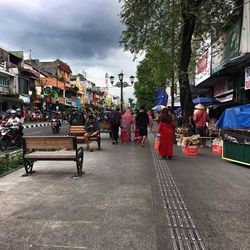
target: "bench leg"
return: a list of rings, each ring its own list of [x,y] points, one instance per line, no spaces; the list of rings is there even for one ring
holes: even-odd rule
[[[100,135],[97,140],[98,146],[99,151],[101,148],[101,140]]]
[[[29,160],[24,160],[24,165],[27,176],[28,175],[32,174],[34,171],[33,170],[33,166],[34,162]]]
[[[80,147],[77,152],[77,157],[76,162],[77,172],[78,176],[80,176],[86,172],[82,171],[83,163],[83,149],[84,148]]]

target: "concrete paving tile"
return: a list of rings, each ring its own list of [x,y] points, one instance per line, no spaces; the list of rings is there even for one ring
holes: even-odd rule
[[[173,250],[173,246],[172,241],[169,230],[169,229],[166,225],[164,226],[157,226],[156,229],[158,245],[158,250]]]
[[[153,224],[152,209],[147,207],[112,207],[108,209],[106,215],[105,213],[105,218],[104,223],[108,224],[110,223],[113,225],[124,225],[122,226],[131,225],[151,225]]]
[[[97,195],[93,194],[88,194],[84,195],[78,194],[76,194],[72,196],[68,202],[70,202],[70,204],[74,204],[76,206],[84,206],[95,207],[104,208],[110,206],[111,200],[111,195],[109,194],[104,194],[106,195],[101,194]]]
[[[149,225],[142,226],[140,225],[134,225],[126,226],[114,224],[105,224],[105,229],[101,235],[100,241],[101,249],[119,250],[136,249],[150,250],[154,250],[158,249],[157,237],[154,225],[149,226]]]
[[[0,243],[0,249],[3,250],[26,250],[31,248],[31,245],[26,243],[9,243],[3,244],[5,243]]]
[[[32,220],[52,220],[56,214],[57,211],[57,207],[52,207],[45,203],[38,203],[40,204],[31,203],[31,204],[24,206],[23,207],[18,209],[11,214],[10,217],[13,219]]]
[[[33,242],[39,246],[56,247],[61,247],[61,249],[68,248],[75,249],[79,248],[94,249],[98,244],[100,236],[102,231],[99,225],[89,222],[78,222],[74,221],[70,222],[66,221],[53,221],[47,225],[46,229],[43,231],[38,240]]]
[[[0,242],[3,244],[15,243],[20,244],[29,244],[36,241],[39,237],[40,235],[49,223],[46,221],[36,220],[38,221],[22,220],[6,220],[0,222]]]
[[[202,235],[208,249],[215,250],[219,249],[222,250],[249,250],[250,248],[250,232],[235,232],[229,231],[223,232],[219,230],[220,231],[200,231],[201,235]]]
[[[115,189],[112,190],[112,196],[116,196],[131,195],[139,195],[150,196],[152,195],[151,186],[149,185],[131,184],[120,184],[116,186]]]
[[[212,211],[210,212],[205,212],[207,220],[207,222],[211,224],[215,228],[222,231],[230,231],[235,232],[239,231],[246,232],[250,232],[250,225],[249,220],[250,222],[250,216],[248,212],[239,214],[234,211],[228,212],[224,212]]]
[[[118,207],[122,206],[127,207],[146,207],[151,208],[152,206],[152,197],[147,195],[139,194],[135,194],[131,193],[133,194],[125,194],[121,195],[117,194],[116,195],[112,195],[110,206],[113,207]]]
[[[16,186],[16,182],[12,182],[4,181],[5,182],[0,182],[0,196],[2,192],[3,193],[10,190],[13,186]]]
[[[6,219],[18,210],[23,208],[27,206],[27,204],[29,204],[32,198],[33,197],[37,194],[35,192],[33,193],[29,193],[28,195],[24,193],[17,194],[13,194],[5,193],[1,196],[0,209],[0,219],[2,220]]]
[[[69,204],[65,207],[57,207],[55,215],[52,220],[61,221],[75,221],[99,223],[100,223],[105,220],[103,219],[106,217],[107,211],[104,206],[104,208],[101,208],[97,206],[92,207],[81,205],[78,206]]]

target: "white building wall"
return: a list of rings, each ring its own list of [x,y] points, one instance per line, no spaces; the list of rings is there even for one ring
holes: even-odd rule
[[[250,1],[248,0],[244,0],[243,18],[242,23],[241,37],[240,52],[241,54],[250,53]]]

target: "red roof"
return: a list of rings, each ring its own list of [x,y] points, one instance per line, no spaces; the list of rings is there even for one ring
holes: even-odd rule
[[[57,59],[58,64],[59,63],[58,67],[68,73],[72,73],[70,66],[59,59]]]

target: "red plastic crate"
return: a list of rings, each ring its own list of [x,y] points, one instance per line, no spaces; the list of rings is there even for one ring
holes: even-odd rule
[[[214,144],[212,146],[212,152],[213,154],[222,155],[222,146]]]
[[[196,156],[198,153],[198,147],[196,146],[186,146],[188,147],[183,147],[183,152],[187,155],[192,156]]]

